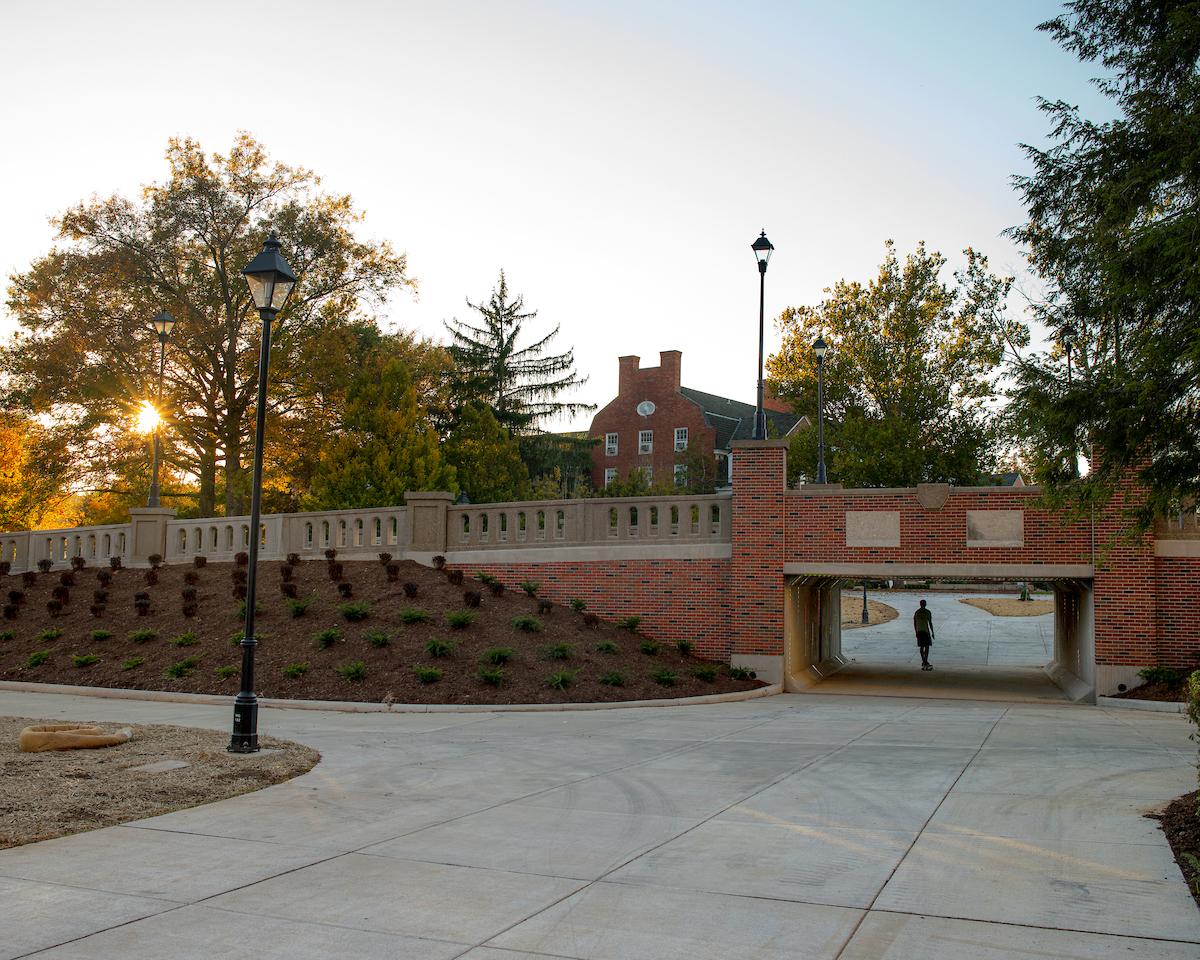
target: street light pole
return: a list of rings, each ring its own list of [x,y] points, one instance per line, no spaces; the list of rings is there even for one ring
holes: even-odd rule
[[[163,386],[165,370],[165,346],[176,321],[164,309],[156,315],[152,322],[160,343],[160,365],[158,381],[156,406],[159,417],[155,424],[152,447],[152,462],[151,481],[147,501],[147,508],[158,508],[160,504],[159,466],[161,458],[160,438]]]
[[[863,594],[863,604],[861,616],[861,624],[869,624],[869,615],[867,591],[867,583],[864,577],[862,582]]]
[[[256,425],[251,500],[249,555],[247,577],[245,625],[242,642],[241,685],[234,704],[233,728],[228,752],[250,753],[259,751],[257,727],[258,700],[254,691],[256,574],[260,539],[260,514],[265,421],[272,323],[282,308],[296,281],[296,276],[280,252],[280,244],[273,232],[264,243],[263,249],[243,271],[262,322],[257,392]]]
[[[817,358],[818,399],[818,462],[816,483],[825,484],[827,480],[824,451],[823,420],[823,363],[828,347],[820,335],[814,344],[814,352]]]
[[[764,400],[764,319],[765,297],[765,276],[769,259],[774,248],[766,237],[764,229],[752,245],[757,261],[760,277],[759,342],[758,349],[757,384],[757,395],[753,439],[760,440],[766,439]]]

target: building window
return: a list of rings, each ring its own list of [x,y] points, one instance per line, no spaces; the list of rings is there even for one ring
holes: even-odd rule
[[[605,452],[606,456],[616,456],[618,453],[618,433],[606,433],[605,438]]]
[[[688,447],[689,432],[687,427],[676,427],[674,433],[674,448],[676,452],[686,451]]]
[[[643,430],[639,432],[639,454],[648,454],[652,453],[653,443],[653,430]]]
[[[606,468],[604,474],[604,485],[606,488],[613,483],[616,482],[618,473],[617,468]]]
[[[687,466],[683,464],[676,464],[674,467],[674,479],[675,485],[681,487],[686,485],[687,481]]]

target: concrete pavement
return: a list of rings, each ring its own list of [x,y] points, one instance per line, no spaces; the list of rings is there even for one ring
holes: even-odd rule
[[[562,714],[385,715],[266,710],[263,729],[321,749],[323,761],[306,776],[247,796],[90,833],[0,852],[0,956],[76,960],[166,958],[517,960],[818,960],[985,960],[1057,957],[1192,960],[1200,955],[1200,918],[1160,832],[1143,814],[1196,785],[1195,750],[1182,717],[1068,705],[793,695],[735,704]],[[3,692],[0,714],[227,727],[229,708]]]

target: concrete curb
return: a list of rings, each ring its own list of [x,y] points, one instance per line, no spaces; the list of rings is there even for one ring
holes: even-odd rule
[[[1186,705],[1182,703],[1173,703],[1169,702],[1097,696],[1096,701],[1097,706],[1105,707],[1177,714],[1183,714],[1186,709]]]
[[[774,684],[752,690],[692,697],[594,703],[536,704],[392,704],[364,702],[273,699],[260,697],[259,706],[266,708],[310,710],[350,713],[482,713],[505,712],[567,712],[593,710],[683,706],[746,701],[781,694],[783,684]],[[13,681],[0,681],[0,691],[28,692],[188,704],[232,705],[234,696],[181,693]]]

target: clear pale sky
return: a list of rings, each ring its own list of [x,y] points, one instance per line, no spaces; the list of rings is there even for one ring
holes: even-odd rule
[[[757,345],[758,276],[749,245],[764,226],[776,247],[767,278],[767,316],[790,304],[814,302],[837,278],[869,279],[891,237],[903,253],[922,239],[952,259],[968,244],[988,254],[996,271],[1021,275],[1024,263],[1000,232],[1023,218],[1008,176],[1025,168],[1017,143],[1042,141],[1047,125],[1033,104],[1036,94],[1097,106],[1085,68],[1033,28],[1060,8],[1049,0],[847,0],[843,2],[663,2],[622,0],[279,3],[5,0],[0,9],[0,121],[6,136],[0,160],[0,268],[7,277],[50,247],[49,217],[90,194],[127,193],[165,176],[164,148],[170,135],[190,135],[215,152],[227,149],[236,130],[249,130],[281,161],[314,168],[331,191],[350,192],[368,215],[364,231],[407,252],[420,295],[393,300],[386,321],[438,337],[445,317],[467,315],[464,298],[485,299],[501,267],[538,316],[533,331],[556,322],[590,380],[579,398],[603,404],[616,393],[617,355],[636,354],[655,365],[659,349],[682,349],[685,385],[753,402]],[[15,325],[2,315],[0,334]]]

